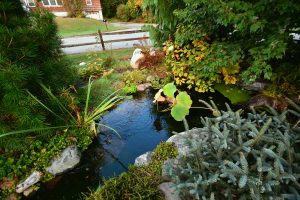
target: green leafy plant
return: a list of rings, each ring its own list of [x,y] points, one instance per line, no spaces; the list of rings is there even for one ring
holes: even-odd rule
[[[145,69],[143,70],[135,70],[128,72],[127,72],[124,74],[122,79],[125,83],[127,85],[133,84],[137,85],[142,83],[146,81],[147,76],[148,72],[149,71]]]
[[[225,83],[233,84],[239,79],[247,83],[262,79],[275,81],[280,84],[285,80],[289,79],[290,82],[299,86],[299,54],[300,50],[298,42],[294,40],[293,35],[299,34],[300,26],[299,21],[293,16],[300,11],[300,6],[294,1],[274,1],[270,2],[262,0],[254,1],[248,1],[232,0],[226,1],[212,0],[201,0],[197,1],[187,0],[182,1],[144,1],[144,5],[154,11],[159,25],[154,33],[155,43],[160,45],[170,39],[176,50],[182,50],[182,52],[174,52],[176,58],[173,59],[170,66],[177,73],[188,74],[196,76],[198,85],[194,87],[201,91],[209,91],[217,80],[219,74],[223,74]],[[197,40],[201,40],[209,44],[207,50],[200,52],[197,47],[193,47],[193,42]],[[186,55],[185,49],[190,49],[193,55],[200,55],[199,61],[192,58],[184,60],[182,57]],[[187,83],[189,86],[195,84],[195,79],[176,75],[179,80],[193,82],[193,84]],[[180,46],[180,49],[176,48],[176,44]],[[204,59],[200,59],[202,54]]]
[[[299,198],[299,192],[300,186],[298,173],[300,169],[298,157],[299,149],[297,146],[299,142],[299,124],[293,125],[287,120],[288,116],[292,114],[299,117],[300,110],[298,106],[294,107],[299,111],[287,110],[281,113],[277,113],[274,109],[270,108],[271,115],[265,112],[259,113],[252,109],[252,111],[243,116],[241,109],[234,112],[226,103],[227,111],[219,111],[214,104],[210,105],[204,101],[208,108],[220,114],[214,118],[201,117],[201,121],[204,126],[201,131],[206,137],[200,140],[186,140],[186,144],[191,151],[187,156],[180,156],[176,158],[176,164],[169,162],[164,166],[164,169],[173,181],[177,190],[183,199],[256,199],[254,200],[271,198],[294,199]]]

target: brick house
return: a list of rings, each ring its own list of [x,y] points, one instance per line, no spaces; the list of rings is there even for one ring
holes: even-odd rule
[[[67,16],[67,11],[63,4],[63,0],[40,0],[40,3],[36,0],[21,0],[25,6],[31,10],[33,10],[37,7],[42,7],[48,10],[57,16]],[[89,18],[98,19],[102,20],[103,18],[101,3],[101,0],[82,0],[83,8],[85,16]]]

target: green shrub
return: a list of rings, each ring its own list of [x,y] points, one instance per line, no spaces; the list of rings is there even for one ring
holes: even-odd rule
[[[299,198],[299,192],[300,187],[298,174],[300,169],[298,156],[299,152],[296,146],[299,142],[300,130],[299,126],[291,124],[287,121],[288,114],[294,114],[299,117],[299,113],[293,111],[287,110],[282,113],[278,113],[274,110],[270,108],[271,115],[264,113],[257,113],[254,109],[249,113],[246,116],[242,115],[242,110],[233,112],[227,104],[228,111],[216,112],[219,113],[218,117],[212,118],[200,118],[204,126],[203,131],[207,133],[207,137],[202,140],[197,140],[187,141],[187,145],[191,148],[190,154],[185,157],[181,156],[177,157],[179,163],[174,165],[171,161],[163,167],[172,178],[175,183],[175,187],[183,199],[256,199],[295,199]]]
[[[51,123],[46,114],[42,112],[40,106],[30,97],[26,91],[29,91],[41,99],[45,96],[39,84],[42,83],[48,87],[54,88],[54,94],[58,92],[65,86],[67,87],[75,82],[77,78],[77,71],[68,64],[62,54],[60,48],[61,41],[57,35],[57,28],[53,20],[53,15],[48,12],[40,10],[26,14],[22,9],[20,1],[11,1],[5,0],[0,2],[0,39],[1,37],[0,47],[0,134],[9,131],[44,127]],[[5,142],[0,142],[2,144],[16,143],[18,141],[26,141],[23,135],[19,135],[15,138],[7,138]]]
[[[68,14],[68,17],[84,17],[83,8],[83,4],[82,0],[64,0],[63,2],[64,6],[67,10]]]
[[[103,13],[103,15],[108,18],[111,18],[116,16],[116,14],[117,6],[121,4],[126,4],[127,0],[105,0],[101,1],[101,2]]]
[[[145,82],[148,74],[148,71],[146,70],[132,70],[134,71],[126,72],[123,76],[123,78],[122,78],[124,82],[128,85],[133,84],[137,85],[142,83]]]
[[[117,18],[123,21],[129,21],[130,19],[130,11],[128,6],[123,4],[119,4],[121,5],[118,5],[116,15]]]
[[[102,186],[94,193],[86,199],[91,200],[105,200],[107,199],[116,200],[123,199],[121,200],[138,199],[163,199],[160,192],[157,187],[161,182],[161,175],[162,165],[165,160],[176,157],[178,153],[176,148],[173,144],[161,142],[156,148],[152,157],[151,163],[147,166],[130,166],[127,172],[121,174],[120,176],[106,180]]]

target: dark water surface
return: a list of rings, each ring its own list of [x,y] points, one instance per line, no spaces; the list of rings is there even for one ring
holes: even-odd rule
[[[183,122],[177,122],[171,117],[169,113],[158,112],[157,109],[161,110],[164,108],[159,108],[152,102],[154,93],[149,91],[142,94],[138,94],[133,99],[124,101],[116,108],[108,113],[101,119],[101,123],[113,128],[120,134],[121,139],[111,130],[101,127],[100,130],[100,135],[83,155],[81,163],[78,167],[67,174],[57,178],[51,182],[42,185],[40,189],[31,199],[48,200],[65,200],[78,199],[82,197],[82,193],[86,193],[97,188],[101,183],[102,179],[115,176],[125,171],[129,164],[133,164],[136,157],[155,148],[160,141],[165,141],[171,136],[173,131],[178,132],[184,131]],[[199,106],[197,102],[199,98],[209,101],[211,98],[215,102],[220,109],[225,108],[224,102],[229,102],[229,100],[217,92],[210,94],[193,94],[193,107]],[[200,109],[191,109],[190,114],[187,118],[190,128],[195,127],[201,127],[200,120],[200,116],[211,116],[211,111]]]

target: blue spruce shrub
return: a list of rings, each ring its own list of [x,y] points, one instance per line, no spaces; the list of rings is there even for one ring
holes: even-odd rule
[[[259,113],[254,110],[244,116],[242,114],[243,110],[234,111],[227,105],[228,110],[219,112],[212,102],[213,107],[206,103],[210,109],[214,108],[218,116],[214,118],[200,118],[204,126],[203,131],[207,131],[208,135],[205,139],[197,141],[193,140],[186,141],[191,149],[190,155],[186,157],[178,155],[176,165],[169,162],[165,164],[164,169],[175,184],[175,189],[180,195],[182,199],[273,199],[300,199],[300,187],[299,180],[300,166],[299,168],[300,155],[296,150],[296,144],[299,143],[300,129],[298,124],[294,125],[290,124],[286,119],[289,112],[299,117],[300,109],[297,112],[288,110],[278,113],[270,107],[270,114],[265,112]]]

